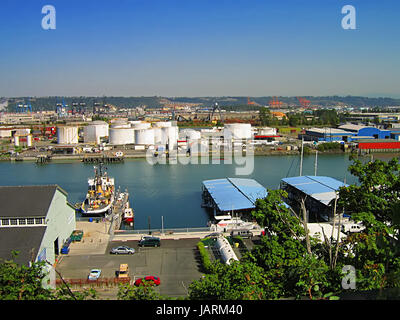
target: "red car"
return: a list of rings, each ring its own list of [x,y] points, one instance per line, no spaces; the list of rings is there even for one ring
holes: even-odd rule
[[[147,276],[143,278],[138,278],[134,283],[135,287],[136,286],[144,285],[144,282],[153,282],[156,286],[160,285],[160,278],[155,276]]]

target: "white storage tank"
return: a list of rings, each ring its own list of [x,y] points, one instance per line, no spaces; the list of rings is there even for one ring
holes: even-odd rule
[[[131,125],[128,121],[122,120],[115,120],[111,122],[110,127],[111,128],[130,128],[131,126]]]
[[[27,146],[30,147],[32,146],[32,135],[28,135],[27,138]]]
[[[156,127],[161,128],[168,127],[172,127],[172,122],[165,121],[161,121],[159,122],[155,122],[153,126]]]
[[[225,140],[234,139],[251,139],[252,135],[251,124],[243,123],[235,123],[231,124],[225,124],[224,127],[224,138]]]
[[[132,128],[110,128],[109,131],[109,144],[115,145],[119,145],[134,144],[135,142],[135,130]]]
[[[84,142],[87,143],[95,143],[99,144],[100,142],[100,138],[109,136],[109,124],[103,121],[94,121],[88,125],[84,128]]]
[[[201,132],[196,130],[190,129],[184,129],[180,131],[179,136],[183,138],[183,139],[190,140],[197,140],[201,139]]]
[[[174,126],[172,127],[165,127],[161,128],[161,132],[162,134],[161,139],[161,143],[165,145],[168,144],[168,146],[169,150],[176,149],[177,147],[177,143],[179,135],[179,131],[178,127]]]
[[[259,128],[258,131],[258,135],[265,136],[270,136],[277,135],[277,130],[276,128],[266,127],[262,127],[264,128]]]
[[[135,144],[140,145],[154,145],[155,143],[154,129],[140,129],[136,130],[135,128]]]
[[[162,129],[159,127],[155,127],[154,129],[153,127],[154,133],[154,138],[155,144],[161,144],[162,138]]]
[[[77,144],[79,136],[78,135],[78,127],[66,126],[59,126],[61,127],[57,127],[57,143],[60,144]]]
[[[132,124],[132,127],[136,130],[140,130],[147,129],[151,127],[151,123],[145,122],[142,122],[138,123]]]

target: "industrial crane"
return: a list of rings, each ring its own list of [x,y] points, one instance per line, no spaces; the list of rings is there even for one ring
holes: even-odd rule
[[[218,111],[220,116],[220,121],[223,122],[223,119],[220,107],[219,107],[218,103],[215,103],[211,113],[210,112],[208,120],[211,121],[213,120],[213,118],[215,111]]]
[[[301,97],[297,97],[298,100],[301,106],[306,108],[309,107],[311,102],[309,102],[311,101]]]
[[[255,105],[256,104],[253,100],[252,102],[248,96],[247,98],[247,104],[250,105]]]
[[[276,98],[278,97],[272,97],[272,100],[269,101],[269,106],[272,107],[270,106],[275,107],[281,107],[283,103]]]

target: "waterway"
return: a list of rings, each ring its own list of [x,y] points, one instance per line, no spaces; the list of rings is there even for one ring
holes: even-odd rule
[[[254,156],[254,169],[249,176],[235,176],[236,164],[224,164],[224,160],[219,164],[179,164],[163,164],[151,165],[144,159],[127,160],[123,163],[107,164],[108,174],[116,179],[116,187],[120,186],[121,191],[128,189],[130,196],[130,203],[135,211],[135,229],[141,229],[154,228],[161,228],[162,222],[165,228],[205,227],[210,217],[205,209],[201,208],[201,185],[203,180],[224,178],[228,177],[251,178],[256,180],[265,187],[271,189],[278,189],[281,178],[299,175],[299,156],[291,156]],[[93,165],[75,161],[54,161],[44,165],[39,165],[34,162],[0,162],[0,185],[38,185],[57,184],[68,193],[68,200],[73,204],[83,201],[87,190],[87,178],[94,174]],[[356,178],[349,173],[347,169],[351,162],[347,154],[324,155],[320,154],[318,158],[317,175],[323,175],[332,177],[350,184],[357,183]],[[305,156],[303,163],[303,175],[314,175],[315,163],[315,156]],[[397,155],[389,154],[374,155],[374,159],[388,160]]]

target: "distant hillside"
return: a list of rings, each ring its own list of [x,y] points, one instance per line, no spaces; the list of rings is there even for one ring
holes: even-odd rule
[[[106,97],[48,97],[28,98],[34,111],[41,110],[55,110],[55,104],[63,102],[70,106],[74,103],[86,103],[87,108],[92,108],[95,103],[115,105],[120,108],[133,108],[143,106],[150,108],[160,107],[165,105],[165,101],[180,103],[191,103],[198,104],[202,106],[211,106],[216,103],[228,110],[257,110],[261,106],[266,106],[274,98],[270,96],[260,97],[249,97],[250,101],[254,102],[256,105],[248,105],[248,97],[235,96],[219,97],[122,97],[118,97],[108,96]],[[354,96],[322,96],[318,97],[306,96],[305,98],[310,100],[312,106],[331,107],[340,105],[352,107],[377,107],[400,106],[400,99],[387,98],[383,97],[379,98],[373,98]],[[297,97],[283,97],[279,96],[275,98],[282,102],[284,106],[299,106],[300,104]],[[8,111],[14,111],[16,104],[28,101],[27,97],[16,97],[9,98]]]

